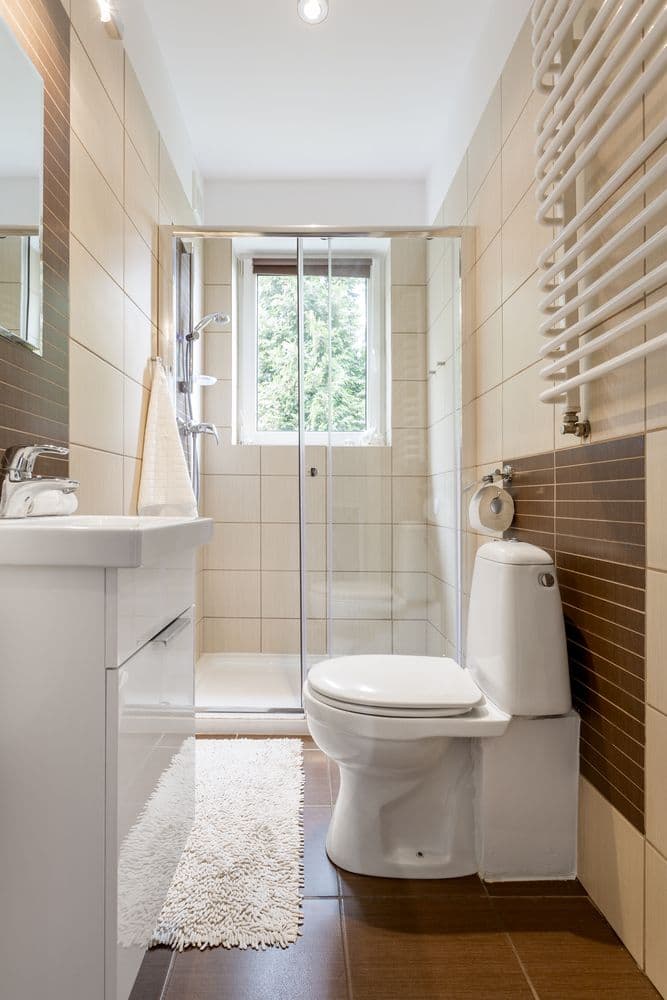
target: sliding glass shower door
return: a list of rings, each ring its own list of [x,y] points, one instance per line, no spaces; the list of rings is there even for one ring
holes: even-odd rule
[[[220,447],[207,440],[203,458],[202,512],[216,521],[215,540],[206,553],[203,577],[203,639],[197,674],[197,708],[222,712],[300,712],[302,683],[310,666],[324,657],[360,653],[457,654],[460,647],[461,538],[458,513],[460,474],[461,358],[459,241],[453,239],[340,237],[251,237],[205,240],[205,310],[231,312],[232,330],[205,330],[203,372],[218,378],[217,385],[203,390],[203,417],[219,427]]]

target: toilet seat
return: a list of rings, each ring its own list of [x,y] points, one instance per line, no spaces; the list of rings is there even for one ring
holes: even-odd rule
[[[308,676],[308,685],[312,696],[321,703],[343,711],[367,715],[394,718],[437,718],[466,715],[483,701],[483,694],[467,671],[463,670],[456,661],[448,658],[383,654],[340,657],[322,661],[312,668]]]

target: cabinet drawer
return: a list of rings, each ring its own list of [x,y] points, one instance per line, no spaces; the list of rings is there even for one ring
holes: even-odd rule
[[[108,572],[108,590],[111,603],[115,601],[116,635],[116,648],[111,650],[107,662],[108,666],[118,665],[124,662],[149,640],[194,603],[194,555],[191,550],[186,550],[154,565]]]
[[[117,669],[107,669],[109,750],[109,757],[115,759],[117,796],[108,806],[113,828],[109,831],[116,848],[109,859],[107,921],[117,930],[108,944],[116,986],[106,1000],[127,1000],[157,917],[192,824],[194,813],[194,668],[192,611],[188,611]]]

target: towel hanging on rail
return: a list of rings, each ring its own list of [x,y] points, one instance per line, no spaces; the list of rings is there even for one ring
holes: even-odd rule
[[[138,510],[139,515],[196,517],[198,512],[180,439],[168,383],[161,359],[155,358],[153,362],[153,378],[144,439],[143,460],[139,493]]]

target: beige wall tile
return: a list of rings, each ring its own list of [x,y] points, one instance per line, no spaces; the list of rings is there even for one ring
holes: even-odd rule
[[[143,438],[149,398],[148,390],[126,376],[123,381],[123,455],[141,459],[143,452]]]
[[[427,440],[426,431],[421,428],[395,429],[392,435],[392,475],[415,476],[422,476],[426,474],[427,458]]]
[[[123,116],[124,96],[124,53],[123,46],[109,36],[99,18],[99,6],[96,0],[71,0],[71,13],[72,25],[97,72],[119,116]]]
[[[230,284],[232,275],[232,241],[228,239],[212,239],[205,242],[205,260],[204,279],[207,284],[214,284],[219,283]]]
[[[277,572],[269,571],[261,571],[261,610],[264,618],[298,619],[300,612],[300,577],[298,572],[281,571]]]
[[[501,92],[499,80],[493,91],[471,140],[468,150],[468,194],[469,202],[473,199],[489,171],[501,148]]]
[[[426,396],[427,386],[425,381],[404,381],[394,380],[392,384],[392,428],[423,428],[426,423]]]
[[[531,19],[527,17],[510,54],[501,75],[502,129],[503,141],[507,138],[532,92],[532,51],[531,34],[532,26]]]
[[[480,257],[500,230],[501,222],[501,159],[499,155],[494,162],[469,208],[467,219],[467,224],[475,229],[475,238],[476,259]]]
[[[124,349],[124,359],[123,366],[125,373],[137,382],[150,389],[151,373],[150,358],[157,353],[157,332],[146,315],[139,309],[129,297],[123,295],[124,331],[123,335]]]
[[[70,242],[70,337],[119,369],[123,368],[123,310],[124,296],[121,288],[76,239],[72,238]]]
[[[390,573],[334,572],[332,576],[332,618],[337,619],[352,619],[391,620],[392,585]]]
[[[381,446],[358,447],[332,446],[332,467],[334,476],[387,476],[391,474],[392,454],[392,448]]]
[[[391,279],[393,284],[400,285],[424,285],[426,280],[426,249],[427,241],[421,238],[415,239],[400,238],[391,241]]]
[[[499,386],[476,398],[475,404],[477,437],[476,454],[476,463],[481,464],[492,463],[501,458],[503,454],[503,389]]]
[[[547,385],[540,377],[539,373],[543,363],[539,362],[504,382],[502,386],[502,431],[503,435],[502,456],[509,459],[553,450],[555,444],[554,435],[554,413],[552,405],[540,402],[539,394]]]
[[[451,414],[429,427],[428,436],[429,471],[435,474],[447,472],[454,468],[456,457],[455,423],[453,415]]]
[[[221,331],[204,337],[205,353],[203,363],[205,373],[224,379],[232,379],[232,332]]]
[[[70,345],[70,439],[72,443],[104,451],[120,454],[123,449],[123,374],[73,341]]]
[[[502,366],[503,332],[502,312],[499,308],[475,333],[473,337],[476,353],[477,394],[481,395],[497,385],[502,381]]]
[[[468,178],[467,153],[463,158],[458,168],[443,202],[440,214],[439,224],[444,226],[451,225],[460,225],[464,219],[468,205]]]
[[[220,379],[215,385],[204,388],[202,392],[203,402],[203,415],[205,420],[214,424],[219,427],[231,428],[232,422],[232,410],[233,388],[232,381]],[[243,445],[244,448],[249,446]]]
[[[649,706],[646,711],[646,837],[663,855],[667,855],[667,716]]]
[[[260,614],[260,573],[250,571],[204,570],[204,613],[206,617],[235,618],[257,618]]]
[[[70,475],[81,483],[77,495],[79,505],[78,513],[88,515],[97,515],[104,514],[119,515],[123,513],[123,468],[121,456],[72,444],[70,448]]]
[[[535,271],[502,305],[502,351],[503,379],[506,379],[535,363],[543,339],[539,334],[539,325],[543,318],[539,310],[539,304],[542,294],[538,287],[540,271]]]
[[[125,141],[125,209],[139,234],[154,255],[158,255],[158,196],[156,187],[133,145],[126,134]]]
[[[402,379],[426,379],[426,336],[419,334],[394,334],[391,339],[392,347],[392,370],[400,375]]]
[[[355,655],[361,653],[392,653],[392,625],[391,621],[335,620],[331,624],[332,638],[332,651],[334,655]]]
[[[401,655],[427,655],[426,642],[426,621],[405,621],[394,621],[392,633],[393,637],[393,653]]]
[[[477,326],[481,325],[487,319],[500,307],[502,299],[502,272],[501,237],[499,233],[493,240],[479,259],[473,272],[474,280],[476,312],[475,321]]]
[[[262,620],[262,652],[271,653],[298,654],[300,650],[301,639],[300,634],[300,623],[298,618],[290,619],[272,619],[265,617]]]
[[[213,436],[207,435],[203,441],[203,466],[207,474],[222,475],[260,475],[260,450],[258,446],[246,445],[231,445],[231,429],[222,426],[218,430],[220,441],[219,445]]]
[[[586,779],[580,778],[579,846],[578,868],[580,880],[595,903],[603,912],[609,922],[637,962],[643,964],[644,886],[644,838]]]
[[[535,123],[544,98],[542,94],[534,93],[528,101],[506,140],[501,152],[502,166],[502,220],[506,220],[513,210],[522,199],[533,183],[535,167]]]
[[[425,572],[428,565],[428,540],[426,524],[403,524],[393,526],[393,544],[392,561],[394,571],[403,572]]]
[[[123,284],[126,292],[134,302],[153,323],[157,322],[157,262],[146,244],[130,219],[126,216],[124,220],[124,251],[125,255]]]
[[[646,927],[645,972],[663,996],[667,996],[667,948],[665,944],[665,929],[667,925],[667,860],[647,843],[646,850]]]
[[[333,524],[332,529],[332,564],[334,571],[387,572],[391,570],[392,558],[392,530],[390,524]]]
[[[241,522],[258,522],[260,518],[260,477],[242,476],[222,476],[204,475],[202,481],[202,511],[204,515],[212,517],[215,521],[236,523]]]
[[[71,86],[70,97],[71,101],[70,116],[72,129],[119,200],[123,199],[123,125],[115,109],[76,34],[73,30],[71,36],[71,65],[70,76]]]
[[[539,225],[536,219],[536,199],[532,185],[505,222],[502,231],[502,297],[505,302],[535,271],[540,253],[551,239],[551,227]]]
[[[648,433],[646,440],[646,478],[647,500],[647,562],[650,567],[667,570],[667,532],[664,531],[667,518],[667,429]]]
[[[426,513],[426,488],[425,479],[420,477],[395,477],[391,481],[393,513],[393,523],[397,525],[405,523],[423,523]]]
[[[125,63],[125,129],[152,181],[153,185],[157,188],[159,181],[159,133],[153,117],[131,63],[126,56]]]
[[[242,523],[228,524],[216,523],[214,527],[214,532],[212,540],[204,549],[204,564],[206,569],[235,570],[260,570],[260,525],[255,523]]]
[[[203,651],[208,653],[217,652],[234,652],[238,653],[259,652],[261,648],[261,619],[223,619],[206,617],[203,623]]]
[[[77,137],[72,132],[70,156],[70,224],[71,232],[118,284],[123,283],[123,211],[121,205]]]
[[[648,569],[646,581],[646,696],[648,703],[667,714],[667,618],[664,613],[667,606],[667,573]]]
[[[389,478],[374,476],[344,476],[336,475],[333,479],[333,523],[391,523],[391,482]]]
[[[392,576],[392,615],[395,620],[425,620],[427,616],[428,592],[428,573],[395,572]]]
[[[424,333],[426,329],[426,306],[425,287],[417,285],[405,285],[399,286],[393,285],[391,296],[391,321],[392,333]]]
[[[160,136],[159,151],[159,180],[158,189],[159,195],[170,221],[179,224],[187,224],[195,221],[189,198],[192,192],[185,192],[169,155],[168,151],[162,138]]]
[[[664,390],[667,380],[667,352],[662,349],[653,353],[648,360],[646,366],[646,424],[647,430],[656,429],[667,426],[667,395]],[[646,340],[653,339],[665,331],[664,315],[646,325]],[[664,287],[646,298],[647,305],[651,305],[664,296]]]
[[[123,513],[127,516],[136,516],[137,514],[142,465],[141,460],[131,457],[123,456]]]
[[[206,315],[216,312],[222,312],[228,315],[232,315],[232,289],[230,284],[206,284],[204,288],[204,310]],[[213,322],[205,328],[204,341],[206,345],[213,340],[222,332],[231,333],[230,326]]]

